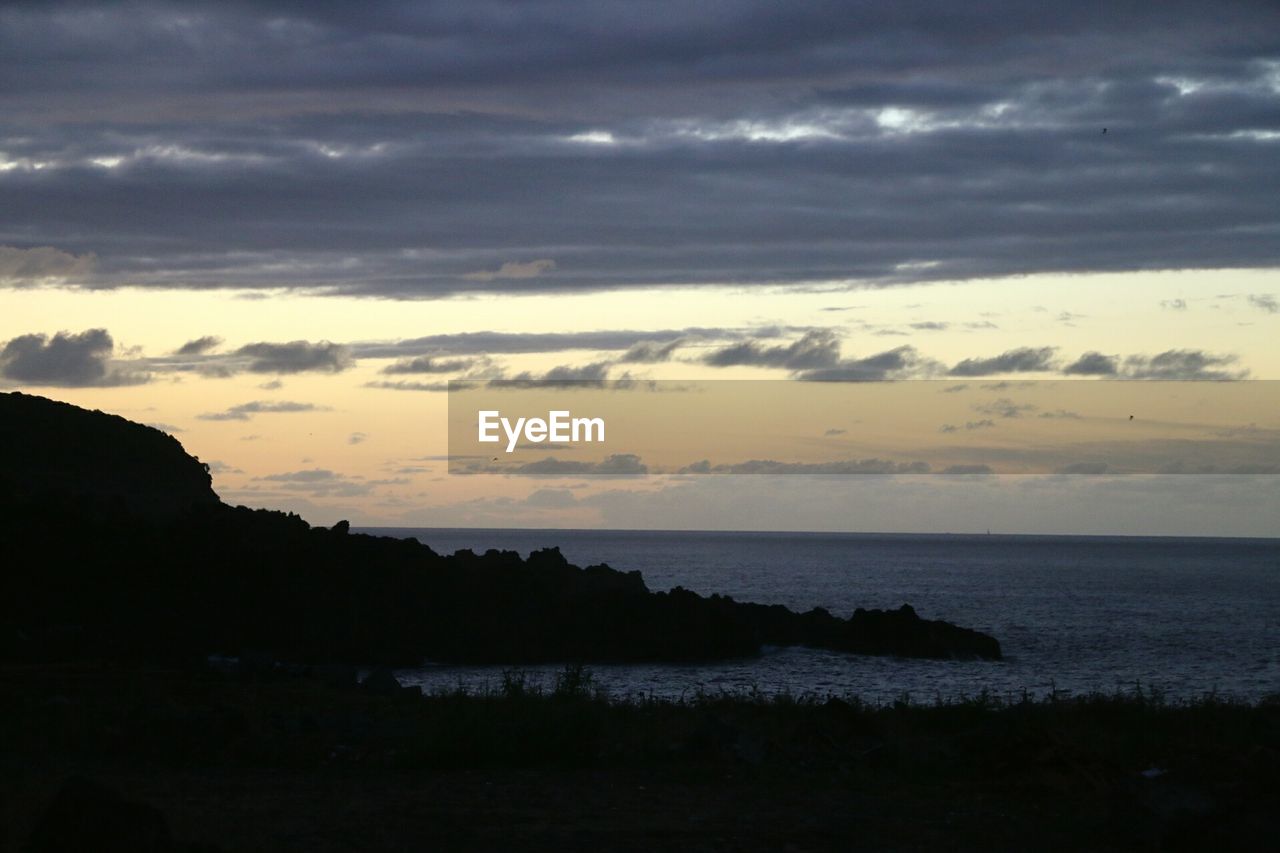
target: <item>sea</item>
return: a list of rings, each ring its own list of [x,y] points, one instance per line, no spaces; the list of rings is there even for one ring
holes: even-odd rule
[[[650,591],[683,588],[804,610],[819,606],[845,617],[856,608],[896,608],[907,602],[925,619],[941,619],[991,634],[1001,642],[1005,660],[996,662],[919,660],[855,655],[805,648],[766,648],[760,657],[699,664],[596,664],[589,667],[592,684],[614,697],[679,699],[719,693],[855,698],[871,703],[954,701],[986,695],[1005,700],[1140,691],[1175,701],[1209,696],[1253,702],[1280,695],[1280,539],[986,535],[583,530],[366,528],[361,532],[415,538],[439,552],[513,550],[526,557],[530,551],[555,545],[575,565],[606,564],[620,570],[640,570]],[[395,673],[402,683],[421,685],[424,691],[495,690],[510,676],[550,690],[564,666],[464,666],[429,664]]]

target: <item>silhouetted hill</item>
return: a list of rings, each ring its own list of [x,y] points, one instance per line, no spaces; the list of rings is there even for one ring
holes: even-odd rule
[[[187,658],[216,653],[293,661],[415,664],[424,659],[473,662],[597,661],[718,659],[758,654],[762,645],[801,644],[861,653],[924,657],[999,658],[999,644],[989,636],[939,621],[922,620],[907,606],[895,611],[858,611],[846,620],[819,609],[804,613],[679,590],[650,593],[638,572],[623,573],[605,566],[573,567],[553,548],[522,558],[513,552],[438,554],[415,540],[349,534],[346,524],[315,529],[294,514],[225,506],[212,492],[207,470],[170,436],[123,419],[17,393],[2,397],[5,486],[0,491],[0,539],[9,555],[0,575],[0,655],[28,659],[71,657]]]
[[[27,499],[42,496],[64,499],[77,498],[100,504],[117,505],[140,515],[171,515],[196,507],[211,507],[218,504],[207,467],[186,453],[178,440],[165,433],[100,411],[90,411],[62,402],[15,392],[0,394],[0,497]]]

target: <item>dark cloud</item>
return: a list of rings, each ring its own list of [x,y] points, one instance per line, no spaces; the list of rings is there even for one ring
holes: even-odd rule
[[[246,370],[258,373],[294,373],[314,371],[323,372],[340,372],[352,366],[353,361],[348,346],[326,342],[313,343],[303,340],[285,343],[253,343],[241,347],[234,353],[238,356],[251,358]]]
[[[51,337],[41,334],[27,334],[9,340],[0,351],[0,377],[13,382],[35,385],[73,387],[133,385],[147,382],[151,378],[148,373],[124,370],[113,366],[114,341],[106,329],[91,329],[78,334],[59,332]]]
[[[0,285],[20,286],[63,281],[68,279],[83,276],[92,269],[95,259],[92,255],[77,256],[49,246],[26,248],[0,245]],[[5,160],[0,152],[0,165]]]
[[[222,344],[222,338],[215,336],[204,336],[185,343],[175,351],[176,355],[192,356],[193,355],[202,355]]]
[[[1104,376],[1115,376],[1118,372],[1118,358],[1095,351],[1086,353],[1063,369],[1063,373],[1069,375]]]
[[[1224,380],[1245,378],[1249,371],[1233,367],[1239,360],[1235,355],[1208,353],[1200,350],[1181,349],[1167,351],[1153,356],[1137,355],[1129,356],[1124,363],[1124,375],[1129,378],[1167,380]]]
[[[563,365],[554,367],[542,374],[523,372],[509,380],[497,380],[516,384],[533,383],[547,385],[557,385],[601,384],[606,380],[612,363],[607,361],[599,361],[580,366]]]
[[[680,338],[666,342],[652,341],[643,341],[632,346],[619,358],[619,362],[626,363],[656,363],[668,361],[676,349],[683,345],[684,340]]]
[[[367,434],[360,432],[353,432],[348,437],[347,441],[349,445],[354,445],[362,443],[368,438]]]
[[[840,343],[835,333],[829,330],[811,330],[791,344],[775,346],[765,346],[754,341],[746,341],[708,353],[703,359],[706,364],[717,367],[738,366],[752,366],[784,368],[794,370],[809,370],[834,366],[838,363],[840,354]]]
[[[456,359],[441,359],[428,356],[421,356],[416,358],[400,360],[383,368],[381,372],[385,374],[427,374],[459,372],[470,368],[476,363],[475,359],[462,358]]]
[[[395,381],[373,381],[365,383],[363,387],[387,390],[433,392],[447,392],[449,388],[449,382],[422,382],[399,380]]]
[[[805,371],[797,375],[798,379],[809,381],[872,381],[890,379],[918,378],[936,372],[940,367],[937,362],[924,358],[911,346],[906,345],[861,359],[843,359],[830,367]]]
[[[833,437],[847,434],[849,430],[841,428],[831,428],[826,430],[823,434],[826,437]]]
[[[256,414],[269,413],[293,413],[323,411],[324,407],[317,406],[313,404],[288,401],[253,401],[234,406],[222,411],[202,413],[196,416],[202,420],[219,421],[248,421]]]
[[[1036,348],[1025,347],[1007,351],[997,356],[986,358],[968,358],[951,367],[949,374],[956,376],[981,376],[1004,373],[1048,371],[1052,369],[1055,347],[1044,347]]]
[[[1280,303],[1275,296],[1267,294],[1253,294],[1248,297],[1248,301],[1252,306],[1271,314],[1280,313]]]
[[[1275,61],[1280,55],[1280,8],[1271,2],[1130,4],[1095,8],[1001,0],[970,4],[907,2],[889,4],[647,3],[644,16],[620,4],[388,3],[8,4],[0,20],[0,234],[80,259],[97,252],[97,267],[74,276],[96,287],[307,287],[335,293],[427,297],[457,292],[598,289],[650,283],[760,285],[850,279],[878,284],[1047,272],[1275,266],[1280,257],[1273,233],[1280,218],[1269,192],[1280,177]]]

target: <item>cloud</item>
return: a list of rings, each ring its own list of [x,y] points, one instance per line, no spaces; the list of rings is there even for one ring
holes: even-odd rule
[[[1268,294],[1253,294],[1248,297],[1249,304],[1269,314],[1280,313],[1280,303],[1275,296]]]
[[[495,271],[478,271],[466,273],[461,278],[471,281],[489,282],[497,280],[526,279],[536,278],[556,269],[556,261],[549,259],[540,259],[527,262],[505,262]]]
[[[1238,362],[1238,356],[1227,354],[1214,354],[1192,349],[1167,350],[1154,356],[1137,355],[1129,356],[1124,362],[1124,375],[1129,378],[1140,379],[1184,380],[1211,380],[1242,379],[1248,375],[1248,370],[1231,368]]]
[[[1063,373],[1069,375],[1112,376],[1118,374],[1119,362],[1118,357],[1106,355],[1095,351],[1091,351],[1084,354],[1074,362],[1063,368]]]
[[[236,350],[235,355],[252,359],[247,368],[250,372],[263,373],[294,373],[312,371],[337,373],[347,369],[353,364],[350,350],[347,346],[328,342],[311,343],[303,340],[286,343],[272,343],[262,342],[245,345]]]
[[[525,503],[531,506],[554,509],[572,507],[578,502],[571,490],[566,489],[538,489],[533,492],[525,499]]]
[[[255,480],[271,483],[278,488],[293,492],[301,492],[320,497],[356,497],[370,494],[377,483],[347,476],[328,469],[317,468],[273,474],[255,478]]]
[[[905,345],[860,359],[843,359],[829,367],[801,372],[796,378],[807,381],[869,381],[912,378],[930,375],[941,368],[937,362],[923,357],[911,346]]]
[[[67,279],[85,275],[91,270],[96,260],[92,252],[79,256],[47,246],[24,249],[10,246],[0,246],[0,286],[25,286],[61,282]]]
[[[193,355],[202,355],[222,344],[222,338],[215,336],[204,336],[189,341],[184,344],[175,351],[176,355],[192,356]]]
[[[675,350],[684,344],[684,339],[678,338],[667,342],[653,341],[642,341],[631,346],[618,360],[623,363],[656,363],[668,361]]]
[[[977,412],[1005,419],[1019,418],[1026,413],[1036,411],[1038,407],[1032,404],[1019,404],[1008,398],[999,398],[992,401],[973,404],[972,409]],[[977,428],[994,425],[991,421],[980,421]]]
[[[594,476],[627,477],[643,476],[648,473],[648,469],[639,456],[632,454],[613,454],[598,462],[563,460],[553,457],[508,468],[499,469],[503,473],[521,476],[550,477],[575,476]]]
[[[926,462],[897,462],[890,460],[872,458],[857,460],[841,460],[814,463],[771,460],[751,460],[739,463],[713,464],[706,460],[681,468],[679,474],[740,474],[763,475],[864,475],[919,474],[929,473],[930,467]]]
[[[684,339],[697,340],[743,339],[756,330],[721,328],[687,327],[682,329],[648,330],[609,329],[578,332],[518,333],[487,331],[433,335],[403,340],[355,342],[349,345],[355,358],[398,358],[509,355],[584,350],[621,351],[645,343],[667,343]]]
[[[429,392],[447,392],[449,388],[449,382],[419,382],[402,380],[392,381],[372,381],[365,383],[363,387],[386,390]]]
[[[351,445],[356,445],[364,442],[368,438],[367,434],[360,432],[353,432],[348,436],[347,443]]]
[[[134,385],[148,382],[151,378],[149,373],[125,371],[112,366],[111,360],[114,350],[114,342],[107,330],[99,328],[78,333],[58,332],[50,338],[43,334],[27,334],[9,340],[0,351],[0,377],[23,384],[70,387]]]
[[[315,404],[287,401],[252,401],[231,407],[225,410],[217,412],[208,412],[197,415],[199,419],[211,421],[248,421],[255,415],[265,413],[292,413],[326,411],[325,407],[316,406]]]
[[[574,387],[586,385],[603,387],[613,362],[601,361],[578,366],[563,365],[557,366],[541,374],[526,371],[509,378],[498,378],[491,380],[497,384],[513,386],[532,385]]]
[[[841,428],[829,428],[823,433],[824,437],[833,437],[847,434],[849,430]]]
[[[1277,177],[1274,66],[1280,14],[1273,3],[1169,4],[1102,15],[1014,0],[907,14],[897,5],[652,3],[642,25],[615,3],[579,8],[477,0],[460,7],[370,1],[359,15],[343,4],[220,4],[192,10],[156,5],[142,23],[129,4],[28,3],[11,6],[0,22],[0,79],[7,81],[0,147],[0,206],[29,242],[52,242],[77,255],[100,254],[94,287],[299,288],[368,296],[431,297],[478,290],[592,290],[651,284],[775,286],[816,282],[895,283],[1058,272],[1276,266],[1276,209],[1267,196]]]
[[[1004,373],[1027,372],[1040,372],[1052,369],[1055,347],[1043,347],[1037,348],[1023,347],[1007,351],[997,356],[986,358],[967,358],[952,367],[948,373],[955,376],[981,376]]]
[[[1181,298],[1175,298],[1177,299],[1161,300],[1160,306],[1166,310],[1185,311],[1188,307],[1186,300]]]
[[[385,374],[425,374],[459,372],[470,368],[476,363],[476,359],[465,358],[449,359],[441,359],[428,356],[420,356],[415,358],[401,360],[385,367],[380,371]]]
[[[747,341],[714,351],[704,356],[703,362],[715,367],[745,366],[774,367],[801,370],[834,366],[839,361],[840,343],[835,333],[829,330],[821,329],[808,332],[791,344],[769,347],[764,346],[754,341]]]
[[[968,421],[963,425],[963,429],[967,431],[971,431],[992,428],[996,426],[995,422],[989,419],[984,419],[976,421]],[[957,432],[960,428],[955,425],[949,424],[945,424],[940,427],[940,432],[949,433]]]

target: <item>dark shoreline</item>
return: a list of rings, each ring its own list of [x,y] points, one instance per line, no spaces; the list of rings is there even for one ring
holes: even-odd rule
[[[1214,700],[1172,704],[1142,693],[1008,703],[985,697],[938,705],[891,704],[875,707],[847,701],[740,695],[695,697],[689,701],[616,702],[595,696],[588,671],[567,669],[555,690],[532,692],[517,679],[486,695],[416,694],[379,679],[363,688],[327,675],[221,674],[204,669],[142,668],[103,664],[0,668],[0,721],[12,745],[1,757],[0,800],[7,849],[20,849],[61,794],[83,814],[112,816],[116,825],[77,839],[80,849],[109,849],[109,834],[161,824],[174,841],[149,849],[203,851],[280,850],[765,850],[906,849],[1010,850],[1261,849],[1280,832],[1280,703],[1248,705]]]

